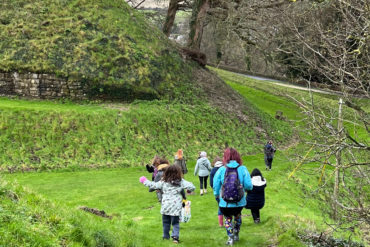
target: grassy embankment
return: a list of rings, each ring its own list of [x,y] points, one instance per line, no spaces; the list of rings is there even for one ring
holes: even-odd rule
[[[86,232],[79,235],[89,240],[84,245],[96,246],[99,240],[99,236],[104,239],[100,246],[172,246],[172,244],[161,240],[161,218],[159,212],[160,207],[155,199],[155,194],[149,193],[138,181],[138,177],[147,173],[143,167],[96,170],[91,171],[12,174],[4,176],[7,180],[16,180],[21,184],[42,195],[75,214],[76,207],[82,205],[103,209],[109,214],[115,216],[112,221],[96,217],[87,222],[81,221],[79,226],[83,225]],[[306,148],[299,146],[283,151],[278,151],[271,172],[264,172],[263,154],[243,156],[243,161],[250,171],[256,167],[262,170],[268,182],[268,186],[266,190],[266,205],[262,212],[262,223],[258,225],[253,224],[250,216],[245,216],[241,234],[241,242],[237,245],[262,246],[276,245],[281,246],[304,246],[298,239],[298,234],[307,231],[318,232],[328,230],[325,224],[321,209],[325,208],[321,201],[311,196],[319,178],[319,174],[310,175],[299,170],[291,180],[287,177],[297,164],[291,163],[289,159],[296,152],[307,152]],[[201,197],[197,194],[188,198],[193,202],[191,222],[181,225],[181,238],[183,246],[223,246],[225,241],[225,230],[217,227],[217,206],[211,193]],[[258,108],[262,115],[266,114],[272,117],[276,110],[281,110],[292,120],[297,120],[301,117],[299,111],[295,105],[285,98],[271,94],[270,90],[277,94],[285,90],[278,87],[274,89],[269,86],[255,87],[252,81],[247,80],[244,85],[230,79],[229,83]],[[73,235],[61,228],[53,229],[47,221],[40,221],[41,226],[52,238],[38,233],[39,238],[32,238],[33,244],[40,246],[50,246],[51,241],[73,240]],[[35,224],[28,216],[18,221],[18,228],[13,228],[12,222],[8,221],[3,228],[2,233],[7,232],[9,236],[18,235],[20,240],[28,232],[20,232],[14,229],[23,228],[32,230]],[[33,205],[27,196],[21,197],[17,205],[22,205],[31,212],[38,210],[46,215],[48,211],[41,202]],[[95,116],[107,111],[99,106],[57,105],[61,108],[67,107],[67,112],[73,107],[89,112],[89,106],[95,112]],[[194,160],[188,163],[190,173],[185,176],[198,187],[198,179],[192,175]],[[205,117],[199,125],[207,125],[201,130],[202,134],[218,122],[208,125]],[[51,210],[67,224],[70,219],[68,215]],[[244,142],[230,144],[242,150],[250,147]],[[187,152],[187,156],[191,160],[196,157],[198,148]],[[36,102],[27,110],[36,106],[49,108],[49,103]],[[240,137],[240,133],[226,134],[230,140]],[[128,112],[121,111],[120,115],[129,114],[138,106],[131,105]],[[196,142],[190,139],[184,142],[188,144],[188,148],[192,147]],[[17,214],[10,206],[7,212],[12,217]],[[151,104],[141,102],[143,108],[148,109]],[[217,147],[212,153],[212,157],[217,154],[221,154]],[[260,145],[249,152],[259,153]],[[158,109],[158,114],[164,114],[166,109]],[[199,139],[200,144],[199,148],[204,147],[203,139]],[[217,124],[213,133],[222,129]],[[30,103],[21,101],[20,104],[24,106]],[[324,97],[325,103],[332,100]],[[105,136],[105,132],[101,132],[99,136]],[[62,239],[62,232],[67,232]],[[250,214],[247,210],[242,214]],[[94,226],[102,227],[95,230]],[[184,122],[178,126],[183,126]]]
[[[261,139],[257,123],[262,121],[277,143],[287,143],[291,137],[292,131],[288,124],[277,120],[265,114],[256,115],[246,126],[234,119],[232,114],[225,114],[205,104],[189,105],[159,101],[147,102],[137,102],[130,104],[80,105],[72,103],[61,104],[57,102],[29,101],[0,98],[0,139],[3,144],[0,149],[0,169],[13,171],[18,170],[45,170],[57,168],[73,169],[83,167],[120,167],[139,166],[145,164],[152,158],[155,153],[164,155],[171,159],[177,148],[183,148],[189,156],[196,153],[200,150],[206,150],[213,156],[220,153],[226,143],[238,148],[244,155],[258,152],[265,140]]]
[[[87,96],[93,98],[112,98],[129,101],[140,99],[177,98],[180,92],[183,100],[195,91],[190,78],[192,65],[185,63],[175,47],[161,31],[145,20],[144,16],[127,5],[125,1],[115,0],[97,1],[91,0],[75,1],[53,0],[4,0],[1,5],[0,18],[0,71],[15,72],[47,73],[74,80],[87,84]],[[188,96],[183,94],[189,92]]]

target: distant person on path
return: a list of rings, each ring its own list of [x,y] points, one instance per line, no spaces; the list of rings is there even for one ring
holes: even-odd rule
[[[182,208],[182,199],[181,191],[184,191],[184,189],[192,191],[195,190],[195,186],[191,183],[187,181],[182,178],[182,173],[180,167],[172,165],[167,168],[165,172],[162,180],[158,182],[150,182],[147,178],[143,176],[139,179],[141,183],[148,187],[156,190],[160,190],[163,192],[163,196],[161,208],[162,219],[163,229],[163,239],[170,239],[170,233],[171,224],[173,228],[172,233],[172,238],[174,243],[179,243],[179,235],[180,229],[179,218]]]
[[[266,170],[271,170],[272,163],[276,150],[273,146],[272,142],[271,140],[267,142],[267,143],[264,147],[264,158],[266,166]]]
[[[233,245],[234,241],[239,241],[239,234],[242,221],[241,212],[244,206],[246,206],[246,201],[245,190],[252,190],[253,186],[251,180],[250,175],[246,167],[242,165],[242,161],[238,152],[233,148],[227,148],[224,153],[223,162],[224,166],[220,167],[216,173],[213,182],[214,194],[217,200],[219,200],[219,206],[222,213],[225,217],[225,226],[228,237],[226,244],[229,245]],[[232,222],[234,216],[234,223]]]
[[[182,149],[178,149],[177,154],[176,152],[175,158],[174,165],[178,165],[181,169],[182,170],[182,174],[184,175],[188,173],[188,170],[186,165],[186,161],[183,155],[183,151]]]
[[[260,209],[262,209],[265,203],[265,187],[267,186],[266,182],[268,182],[266,180],[259,169],[255,168],[252,172],[251,174],[251,178],[253,186],[253,190],[247,191],[247,203],[246,208],[251,210],[252,215],[255,223],[257,224],[260,223]]]
[[[195,176],[199,176],[200,186],[200,195],[202,196],[203,194],[204,193],[202,192],[207,193],[207,180],[211,170],[212,170],[211,164],[207,157],[207,153],[204,151],[203,150],[200,154],[200,159],[198,159],[195,167],[194,174]],[[203,189],[204,187],[204,191]]]
[[[213,190],[213,182],[214,176],[218,170],[219,168],[223,166],[222,160],[221,158],[217,156],[213,162],[213,167],[210,174],[210,185],[212,188]],[[219,226],[222,227],[223,227],[223,215],[219,207],[218,208],[218,218]],[[216,198],[217,204],[219,203],[219,198]]]

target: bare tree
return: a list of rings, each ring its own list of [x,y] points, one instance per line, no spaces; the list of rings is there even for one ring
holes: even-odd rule
[[[326,0],[322,1],[306,1],[299,4],[288,6],[279,19],[282,24],[276,35],[277,49],[277,57],[286,67],[288,73],[307,82],[309,88],[313,83],[324,84],[333,88],[341,93],[339,105],[327,105],[319,101],[311,94],[309,98],[303,99],[295,99],[306,115],[306,122],[311,141],[307,142],[312,148],[313,154],[304,162],[308,164],[320,164],[322,182],[321,186],[331,204],[336,225],[351,227],[359,224],[370,225],[370,218],[369,199],[368,195],[370,155],[369,121],[370,57],[369,44],[370,10],[369,1],[363,0]],[[328,167],[332,167],[333,172],[326,178],[324,170]]]

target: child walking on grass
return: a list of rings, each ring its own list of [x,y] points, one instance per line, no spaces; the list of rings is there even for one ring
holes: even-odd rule
[[[212,188],[213,189],[214,187],[213,182],[214,176],[218,170],[219,168],[223,166],[222,160],[221,158],[217,156],[214,161],[213,163],[213,167],[210,174],[210,185]],[[220,209],[218,206],[218,218],[219,226],[222,227],[223,227],[223,214],[222,214]],[[217,203],[219,203],[219,198],[216,198]]]
[[[184,190],[195,191],[195,186],[191,183],[183,179],[181,169],[179,166],[174,165],[168,167],[165,171],[164,175],[161,181],[155,182],[150,181],[144,176],[140,177],[140,182],[146,186],[150,188],[162,191],[162,204],[161,209],[163,229],[163,239],[170,239],[170,233],[171,224],[173,228],[172,231],[172,238],[174,243],[179,243],[179,233],[180,229],[179,218],[182,208],[182,191]]]
[[[257,224],[260,223],[260,209],[262,209],[265,203],[265,194],[266,180],[259,169],[255,168],[252,172],[250,176],[251,176],[251,180],[253,185],[253,189],[248,191],[247,192],[247,203],[246,208],[251,210],[252,215],[255,223]]]

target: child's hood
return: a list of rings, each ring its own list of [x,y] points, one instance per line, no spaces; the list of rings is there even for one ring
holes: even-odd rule
[[[263,180],[262,180],[261,176],[254,176],[251,178],[253,186],[261,186],[265,185],[267,181],[265,180],[267,179]]]
[[[222,167],[223,165],[222,161],[217,161],[214,165],[214,167]]]
[[[208,158],[207,157],[203,157],[198,160],[199,164],[206,164],[208,160]]]
[[[163,170],[163,169],[168,167],[170,165],[168,164],[160,164],[157,169],[159,170],[157,171]]]
[[[230,161],[226,166],[231,168],[235,168],[239,166],[239,164],[234,160],[230,160]]]

